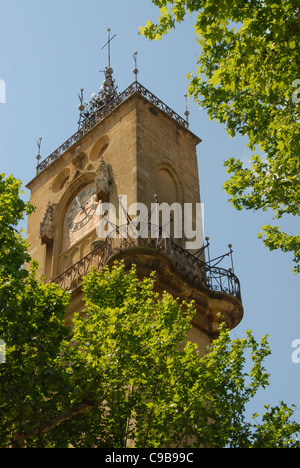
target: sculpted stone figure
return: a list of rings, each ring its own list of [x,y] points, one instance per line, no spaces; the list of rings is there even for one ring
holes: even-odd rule
[[[51,245],[53,243],[55,232],[55,225],[53,219],[54,212],[56,205],[49,202],[43,222],[40,225],[40,237],[42,241],[43,244]]]
[[[110,180],[108,168],[107,164],[104,160],[103,156],[102,155],[100,162],[99,169],[98,167],[96,178],[95,180],[96,194],[98,200],[102,200],[102,202],[108,202],[109,200],[110,189],[109,184],[110,186]]]

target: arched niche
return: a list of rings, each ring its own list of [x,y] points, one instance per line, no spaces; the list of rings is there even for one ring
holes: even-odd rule
[[[180,244],[183,238],[183,216],[182,218],[183,211],[182,209],[184,200],[183,197],[183,187],[178,175],[171,165],[164,163],[166,164],[161,164],[157,167],[156,172],[155,186],[159,204],[168,204],[170,211],[166,220],[159,209],[159,214],[156,222],[164,229],[164,235],[169,236],[169,235]]]
[[[90,151],[89,157],[90,161],[94,162],[100,160],[101,157],[109,146],[109,137],[106,135],[104,135],[94,144]]]
[[[183,203],[183,187],[179,177],[176,171],[168,164],[160,164],[156,170],[156,179],[155,183],[156,191],[160,203],[164,202],[170,204],[177,202],[179,203]]]
[[[52,185],[52,191],[55,193],[57,193],[61,191],[65,186],[68,181],[69,181],[71,172],[69,168],[66,168],[60,172],[55,178]]]

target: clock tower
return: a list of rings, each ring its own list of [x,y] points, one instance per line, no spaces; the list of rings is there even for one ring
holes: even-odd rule
[[[166,290],[181,300],[194,300],[197,312],[189,338],[198,343],[201,353],[216,335],[221,312],[231,329],[241,321],[243,314],[239,281],[232,269],[221,269],[218,264],[221,256],[215,262],[209,259],[208,242],[204,242],[199,214],[200,198],[196,148],[201,140],[189,130],[188,121],[181,117],[137,81],[137,69],[135,69],[135,81],[124,92],[118,93],[113,76],[113,71],[110,66],[105,69],[105,79],[99,93],[92,96],[90,103],[84,103],[81,95],[79,130],[42,162],[39,155],[36,177],[26,186],[31,192],[31,203],[37,207],[28,220],[27,238],[30,244],[29,254],[39,263],[39,273],[45,276],[45,281],[54,282],[73,293],[66,320],[83,307],[82,279],[93,267],[100,268],[122,259],[128,269],[134,263],[141,278],[156,271],[156,288],[159,293]],[[162,207],[172,213],[168,224],[163,221]],[[99,235],[99,223],[105,221],[107,236]],[[114,216],[109,216],[107,207],[114,207]],[[133,212],[134,207],[140,211],[138,219]],[[152,215],[159,212],[154,224]],[[231,245],[230,252],[223,257],[232,255]],[[146,210],[141,216],[141,207]],[[193,243],[196,237],[198,244]]]

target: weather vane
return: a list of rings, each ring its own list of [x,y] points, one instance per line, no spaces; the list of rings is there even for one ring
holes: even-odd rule
[[[102,51],[107,45],[108,47],[108,66],[110,69],[111,65],[111,49],[110,45],[112,40],[118,35],[116,33],[112,38],[111,35],[111,30],[112,29],[108,28],[108,40],[106,44],[102,47]]]

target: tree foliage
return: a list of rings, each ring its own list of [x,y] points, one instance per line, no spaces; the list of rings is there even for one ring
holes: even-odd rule
[[[292,0],[152,0],[160,9],[161,14],[157,25],[150,21],[140,32],[150,39],[159,39],[183,20],[187,14],[195,15],[195,28],[196,40],[201,47],[197,73],[187,75],[190,81],[189,92],[207,112],[210,118],[226,124],[229,135],[233,137],[238,133],[249,138],[249,146],[254,154],[250,162],[250,167],[244,167],[242,161],[232,158],[225,162],[230,178],[225,185],[226,192],[230,195],[233,206],[237,209],[271,210],[275,220],[287,215],[299,216],[300,190],[300,144],[299,133],[300,83],[300,63],[299,50],[300,28],[299,1]],[[282,232],[278,226],[266,225],[260,235],[271,250],[278,249],[294,254],[295,273],[300,272],[300,239],[298,234],[291,235]]]
[[[300,447],[299,440],[300,425],[293,421],[295,408],[289,408],[283,403],[274,408],[268,407],[260,422],[258,414],[253,421],[248,421],[246,415],[247,405],[260,389],[268,386],[268,375],[263,364],[270,352],[266,337],[257,343],[250,331],[245,339],[232,340],[224,323],[220,323],[220,335],[203,358],[199,359],[197,346],[186,339],[195,312],[194,304],[180,303],[167,293],[159,296],[154,292],[155,274],[140,281],[134,268],[126,272],[123,264],[116,264],[111,268],[91,272],[84,280],[85,308],[74,316],[72,329],[66,328],[64,319],[70,295],[53,284],[44,284],[43,279],[36,277],[34,264],[25,272],[21,266],[21,258],[27,261],[26,244],[15,232],[16,220],[22,216],[20,211],[9,219],[4,215],[0,217],[0,233],[4,230],[11,235],[12,249],[0,249],[1,281],[0,335],[6,343],[6,360],[0,366],[0,447],[55,448],[128,448],[156,448],[180,446],[197,447]],[[6,205],[8,213],[14,205],[27,210],[33,209],[19,200],[19,181],[1,178],[3,189],[0,193],[0,206]],[[20,260],[14,259],[14,252],[18,252]],[[15,265],[9,272],[9,264]]]
[[[5,178],[4,174],[0,174],[0,256],[1,260],[0,265],[0,309],[5,304],[7,300],[14,295],[18,287],[22,284],[22,280],[27,276],[27,271],[22,268],[24,263],[30,260],[30,256],[26,253],[27,245],[26,241],[22,237],[22,233],[17,228],[19,222],[24,219],[24,214],[29,214],[34,209],[30,204],[26,203],[20,198],[21,188],[21,182],[17,180],[12,176]]]
[[[17,228],[24,215],[32,212],[34,207],[20,199],[21,183],[12,176],[6,178],[2,173],[0,177],[0,337],[5,344],[5,362],[0,365],[0,446],[4,447],[8,444],[15,446],[22,446],[26,438],[26,433],[47,418],[54,410],[55,404],[50,403],[55,399],[59,400],[62,389],[54,393],[65,373],[59,354],[63,338],[69,335],[64,325],[64,317],[68,299],[65,292],[53,285],[44,285],[43,281],[35,276],[36,265],[33,261],[29,269],[22,268],[25,261],[28,265],[31,260],[27,252],[28,245]]]

